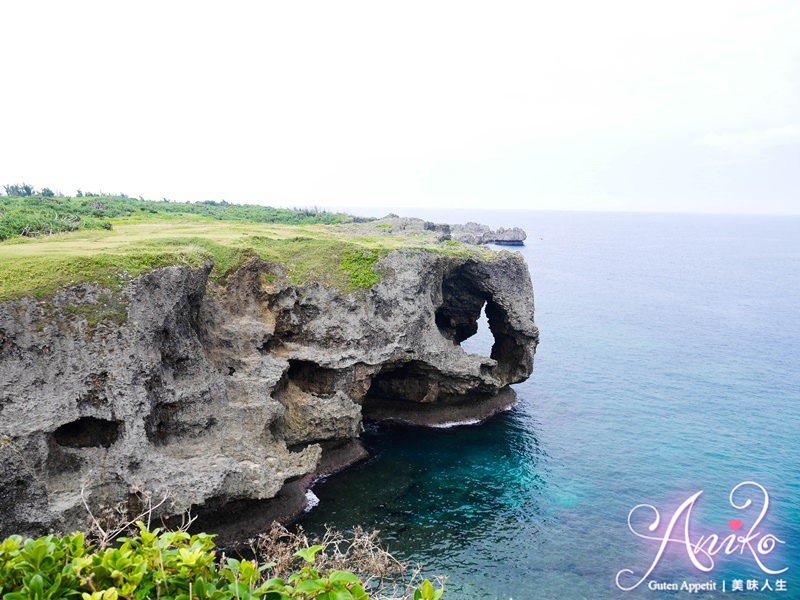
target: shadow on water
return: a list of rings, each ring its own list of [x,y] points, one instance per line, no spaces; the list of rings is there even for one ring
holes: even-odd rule
[[[346,472],[319,482],[314,489],[323,510],[310,511],[299,523],[312,532],[322,532],[326,523],[345,529],[360,525],[381,530],[384,543],[406,560],[429,554],[432,547],[463,548],[490,529],[496,528],[503,519],[537,521],[539,512],[539,495],[544,485],[542,466],[545,455],[534,432],[518,423],[514,410],[497,416],[479,426],[462,426],[440,429],[377,424],[368,424],[362,439],[372,455],[370,460]]]

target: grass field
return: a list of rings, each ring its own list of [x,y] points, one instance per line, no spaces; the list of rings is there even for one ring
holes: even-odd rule
[[[297,284],[319,281],[348,292],[374,285],[381,276],[373,268],[379,257],[394,249],[417,248],[440,253],[469,255],[483,250],[453,242],[437,243],[431,233],[395,235],[358,235],[358,225],[295,225],[226,221],[218,218],[193,214],[167,213],[151,214],[109,219],[110,229],[94,228],[34,237],[16,237],[0,242],[0,301],[29,296],[44,296],[63,286],[90,281],[98,282],[112,289],[119,289],[125,282],[124,274],[134,276],[157,267],[175,264],[198,266],[209,260],[215,262],[211,277],[218,279],[253,254],[285,266],[291,282]]]
[[[0,240],[18,237],[36,237],[55,233],[88,229],[108,229],[112,227],[112,220],[122,218],[147,218],[155,215],[162,218],[173,216],[191,215],[229,222],[271,223],[302,225],[352,222],[358,218],[342,213],[333,213],[316,209],[287,209],[256,205],[241,205],[215,201],[191,202],[150,201],[122,196],[88,196],[70,197],[36,194],[26,196],[0,196]]]

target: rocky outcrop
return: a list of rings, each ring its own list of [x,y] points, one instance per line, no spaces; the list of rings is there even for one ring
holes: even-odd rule
[[[437,223],[413,217],[402,217],[391,213],[382,218],[371,220],[367,222],[355,224],[345,224],[337,227],[341,230],[346,231],[357,235],[386,236],[401,234],[415,234],[429,236],[439,242],[451,239],[451,226],[447,224]]]
[[[532,288],[525,261],[516,253],[501,252],[490,258],[462,258],[421,251],[394,251],[377,264],[384,279],[366,292],[348,295],[317,283],[300,287],[289,284],[281,267],[252,258],[218,284],[209,281],[210,264],[198,269],[176,266],[158,269],[129,281],[118,293],[87,284],[64,289],[46,300],[26,299],[0,304],[0,535],[86,527],[88,515],[84,507],[119,506],[135,512],[145,490],[157,497],[170,493],[170,501],[159,509],[169,515],[192,509],[211,530],[224,519],[288,517],[303,507],[304,491],[316,472],[331,472],[364,455],[357,442],[363,416],[414,420],[421,413],[428,424],[452,414],[482,417],[511,403],[508,385],[528,378],[539,333],[534,325]],[[467,354],[459,344],[475,331],[484,306],[495,342],[490,357]]]
[[[474,245],[494,244],[519,246],[524,244],[527,235],[525,231],[518,227],[505,228],[501,227],[493,231],[489,226],[473,222],[451,225],[432,222],[417,218],[406,218],[390,214],[382,218],[370,221],[368,223],[348,224],[340,226],[342,230],[363,235],[381,235],[410,234],[433,235],[437,241],[454,240],[465,244]]]
[[[527,236],[524,230],[518,227],[506,228],[501,227],[494,231],[488,226],[473,222],[469,222],[462,225],[459,224],[450,226],[451,239],[452,239],[468,244],[487,244],[491,243],[503,245],[523,245]]]

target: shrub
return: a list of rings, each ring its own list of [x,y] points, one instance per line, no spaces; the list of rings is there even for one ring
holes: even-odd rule
[[[202,533],[191,535],[183,531],[151,531],[141,522],[137,522],[138,534],[119,538],[116,546],[97,549],[88,544],[82,532],[61,537],[50,535],[35,540],[13,535],[0,543],[0,595],[6,600],[44,600],[72,597],[88,600],[105,600],[157,598],[167,600],[368,600],[370,596],[360,578],[349,570],[320,568],[316,563],[327,547],[321,544],[299,548],[293,553],[294,571],[284,577],[273,576],[276,563],[216,556],[213,536]],[[443,593],[426,580],[413,593],[414,600],[438,600]]]
[[[368,532],[358,526],[348,535],[329,527],[321,538],[309,538],[300,526],[295,526],[291,532],[276,522],[269,530],[248,541],[254,555],[262,562],[272,562],[271,574],[275,577],[285,578],[290,576],[295,569],[295,557],[297,552],[309,547],[321,546],[325,549],[316,556],[315,567],[323,572],[349,571],[356,575],[371,598],[419,600],[437,600],[443,593],[440,589],[435,591],[431,583],[426,584],[419,567],[414,567],[393,557],[378,541],[378,531]]]
[[[379,274],[375,271],[374,266],[381,256],[379,252],[370,249],[346,251],[341,262],[341,268],[348,276],[350,285],[354,288],[369,288],[381,281]]]
[[[33,195],[35,191],[33,186],[29,184],[25,183],[19,184],[8,184],[4,186],[5,191],[7,196],[11,196],[26,197]]]

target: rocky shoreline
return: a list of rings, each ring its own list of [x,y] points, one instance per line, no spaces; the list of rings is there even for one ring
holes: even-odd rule
[[[319,463],[313,472],[285,483],[273,498],[256,500],[243,500],[221,503],[217,506],[206,506],[191,513],[196,518],[190,530],[200,532],[214,532],[218,544],[237,548],[256,533],[268,530],[274,520],[286,525],[296,521],[308,507],[308,492],[317,481],[340,472],[370,458],[368,451],[358,439],[324,445]],[[180,520],[175,516],[172,520],[177,524]]]
[[[358,440],[362,419],[391,420],[432,426],[483,419],[514,404],[514,395],[508,386],[530,376],[539,333],[533,321],[533,291],[524,258],[504,251],[487,256],[450,256],[417,250],[396,250],[377,263],[383,281],[363,292],[348,294],[317,284],[297,286],[288,282],[280,266],[253,257],[218,284],[208,279],[210,268],[165,267],[134,278],[118,293],[93,285],[68,286],[47,299],[30,298],[0,303],[0,534],[31,534],[87,527],[84,499],[91,507],[122,506],[135,513],[140,491],[171,498],[161,509],[165,518],[191,510],[198,518],[197,525],[236,540],[273,519],[292,520],[305,508],[305,492],[314,480],[367,457]],[[467,354],[459,344],[475,332],[481,309],[486,312],[495,341],[490,357]],[[113,302],[112,316],[91,321],[90,310]]]

